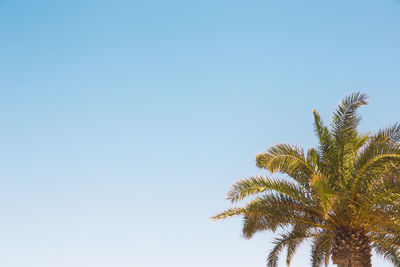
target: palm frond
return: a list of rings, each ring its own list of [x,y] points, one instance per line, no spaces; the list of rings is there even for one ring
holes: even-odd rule
[[[313,238],[312,242],[311,259],[312,267],[320,267],[323,265],[328,266],[330,258],[331,243],[332,238],[327,232],[323,231],[320,236],[317,236]]]
[[[322,171],[324,167],[322,164],[322,160],[318,152],[318,150],[313,147],[311,148],[309,148],[307,152],[306,159],[307,164],[312,168],[313,168],[313,171],[314,175],[321,172],[321,169]]]
[[[237,207],[238,208],[231,208],[219,213],[216,215],[211,217],[211,219],[215,221],[238,215],[244,214],[245,212],[245,208],[241,208]]]
[[[347,138],[357,135],[356,129],[359,123],[360,119],[357,115],[356,112],[359,107],[369,104],[367,101],[368,95],[357,92],[349,95],[342,100],[337,107],[333,115],[331,127],[332,129],[332,133],[337,142],[341,143],[341,147]]]
[[[278,172],[285,173],[304,186],[306,186],[310,178],[315,172],[314,167],[309,165],[305,157],[304,152],[301,148],[296,146],[292,146],[288,144],[276,144],[278,145],[271,146],[266,152],[260,153],[256,156],[256,163],[257,167],[266,169],[273,173]]]
[[[288,181],[266,178],[268,177],[257,176],[242,180],[241,180],[234,184],[228,193],[227,199],[228,199],[232,202],[236,202],[240,201],[249,196],[264,192],[272,191],[279,192],[286,195],[291,197],[296,200],[302,202],[310,202],[311,200],[306,190],[297,184]]]
[[[374,240],[372,247],[376,253],[392,263],[396,266],[400,266],[400,258],[399,249],[398,247],[383,241],[379,240]]]
[[[375,135],[371,136],[370,141],[372,143],[377,143],[382,142],[387,143],[396,142],[400,141],[400,124],[398,123],[394,124],[385,128],[380,129]]]
[[[354,167],[354,181],[352,185],[352,196],[354,197],[356,191],[361,179],[367,185],[374,178],[379,177],[380,174],[384,172],[387,164],[395,162],[395,163],[400,165],[400,144],[395,143],[391,144],[387,144],[382,142],[372,142],[366,147],[361,151],[355,160]]]
[[[337,199],[337,196],[329,183],[329,181],[325,176],[321,175],[317,175],[315,176],[314,176],[310,183],[314,193],[314,199],[318,199],[319,201],[319,205],[322,207],[325,219],[326,218],[328,218],[329,214],[331,211],[334,204]]]
[[[369,103],[366,100],[368,95],[359,93],[352,93],[346,97],[340,102],[335,111],[333,115],[331,127],[332,134],[334,141],[334,149],[336,153],[336,159],[334,162],[335,169],[337,170],[337,177],[340,182],[343,182],[346,175],[346,171],[344,166],[346,151],[349,147],[348,145],[352,143],[358,134],[357,129],[360,119],[357,115],[356,111],[360,107]]]
[[[267,266],[270,267],[276,267],[278,266],[279,256],[282,251],[287,245],[291,243],[294,244],[299,244],[305,239],[309,237],[306,232],[302,231],[298,231],[292,230],[292,231],[285,233],[283,233],[273,241],[274,246],[273,248],[269,253],[267,260]]]
[[[286,248],[287,246],[287,251],[286,262],[287,266],[290,266],[292,260],[298,247],[303,241],[304,239],[308,237],[308,232],[310,228],[309,226],[302,224],[295,224],[292,229],[290,235],[291,236],[298,236],[302,238],[291,238],[287,243]]]
[[[295,224],[301,224],[310,227],[314,227],[326,229],[331,229],[333,224],[324,220],[323,215],[319,211],[319,210],[312,206],[303,204],[283,194],[278,193],[276,194],[265,195],[255,199],[246,205],[244,214],[243,235],[246,238],[251,238],[256,232],[260,232],[266,230],[276,231],[278,227],[283,228]]]
[[[319,144],[319,154],[321,155],[322,161],[326,164],[325,168],[329,168],[332,163],[333,156],[333,139],[330,130],[323,123],[319,113],[315,110],[313,110],[314,120],[314,130],[318,138]],[[328,170],[324,170],[325,172]]]

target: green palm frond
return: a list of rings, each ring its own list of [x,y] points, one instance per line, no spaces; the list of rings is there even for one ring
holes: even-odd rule
[[[317,199],[319,202],[319,204],[323,211],[325,219],[329,216],[329,212],[332,211],[334,205],[338,197],[335,192],[330,185],[328,179],[324,176],[320,175],[318,176],[314,176],[310,183],[314,193],[314,199]]]
[[[291,244],[292,246],[296,246],[304,241],[304,239],[311,237],[307,234],[307,229],[303,230],[303,229],[299,231],[295,226],[293,230],[286,233],[283,233],[273,241],[273,245],[274,245],[273,249],[269,252],[267,260],[267,266],[270,267],[276,267],[278,266],[279,256],[283,249],[287,246]],[[290,264],[291,256],[289,256],[289,261],[288,265]]]
[[[277,193],[275,194],[265,195],[257,198],[250,202],[245,208],[244,217],[243,236],[246,238],[250,238],[257,232],[267,230],[276,231],[278,227],[283,228],[298,223],[302,224],[308,227],[315,227],[323,229],[332,229],[334,224],[330,221],[326,221],[323,217],[323,214],[317,209],[311,205],[305,205],[281,193]]]
[[[400,124],[397,123],[393,125],[379,130],[375,135],[371,136],[370,141],[370,142],[374,143],[383,142],[387,143],[388,142],[396,142],[400,141]]]
[[[392,263],[396,266],[400,266],[400,259],[399,248],[396,246],[390,244],[386,244],[388,243],[383,241],[374,240],[374,244],[373,242],[372,247],[376,253]]]
[[[313,173],[314,175],[320,172],[323,168],[322,162],[319,154],[317,149],[316,149],[312,147],[308,149],[306,157],[306,161],[309,166],[313,168]]]
[[[368,104],[367,100],[368,96],[364,94],[357,92],[349,95],[342,100],[337,107],[333,115],[331,127],[332,129],[332,133],[337,142],[338,142],[339,148],[344,146],[347,141],[351,141],[354,136],[357,136],[357,127],[359,123],[360,119],[357,115],[356,111],[360,107]]]
[[[395,233],[375,233],[371,235],[372,242],[373,241],[379,243],[384,246],[392,246],[397,248],[395,249],[400,249],[400,239],[399,232]]]
[[[267,260],[267,266],[270,267],[277,267],[278,265],[279,260],[279,256],[288,241],[288,236],[280,236],[279,238],[275,238],[274,242],[273,240],[273,245],[274,245],[273,249],[269,252]]]
[[[296,146],[292,146],[288,144],[278,144],[269,148],[266,152],[260,153],[256,156],[256,163],[257,167],[266,169],[272,173],[279,172],[287,174],[298,182],[304,186],[306,186],[310,178],[315,172],[315,166],[311,166],[307,161],[302,148]]]
[[[319,153],[321,157],[323,162],[325,163],[324,170],[320,170],[325,172],[332,167],[331,164],[333,163],[334,159],[334,155],[333,151],[334,141],[330,131],[329,128],[324,125],[321,118],[319,114],[316,110],[313,110],[314,120],[314,130],[318,138],[319,144]]]
[[[326,231],[322,231],[319,236],[314,237],[312,241],[311,257],[311,261],[312,267],[320,267],[323,265],[328,266],[330,258],[330,254],[332,238]]]
[[[296,202],[284,196],[269,195],[257,198],[249,203],[246,207],[246,210],[244,218],[244,222],[242,231],[245,238],[250,238],[257,232],[267,230],[276,231],[278,227],[284,227],[291,224],[300,217],[304,219],[304,213]]]
[[[334,164],[337,174],[337,178],[340,183],[344,182],[345,177],[347,173],[344,165],[346,152],[349,148],[348,144],[351,144],[358,135],[357,129],[360,119],[357,115],[356,111],[360,107],[369,103],[366,100],[368,95],[359,93],[352,93],[346,97],[340,102],[335,111],[333,115],[332,121],[331,128],[332,135],[334,139],[334,145],[336,153],[336,159],[334,160]]]
[[[223,219],[234,216],[243,214],[245,213],[245,209],[243,208],[231,208],[226,210],[222,212],[221,212],[216,215],[211,217],[211,219],[215,221]]]
[[[243,180],[241,180],[234,184],[228,194],[227,198],[232,202],[236,202],[240,201],[249,196],[264,192],[269,192],[273,191],[282,193],[300,202],[310,203],[311,199],[307,191],[297,184],[288,181],[266,178],[268,177],[256,176]]]
[[[377,177],[377,171],[378,175],[384,171],[385,167],[388,163],[393,163],[400,164],[400,144],[387,144],[379,142],[377,143],[370,143],[365,149],[360,152],[358,156],[355,160],[354,167],[354,178],[352,188],[352,193],[353,199],[359,185],[360,181],[368,185],[370,181]]]
[[[304,239],[309,237],[309,232],[310,228],[306,225],[302,224],[295,224],[292,229],[290,235],[290,236],[295,237],[293,236],[298,236],[301,238],[292,238],[288,240],[286,247],[287,247],[287,251],[286,262],[287,266],[290,266],[291,263],[294,255],[298,247],[304,240]]]

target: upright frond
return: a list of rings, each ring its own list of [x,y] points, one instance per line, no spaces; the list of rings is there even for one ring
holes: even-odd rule
[[[316,149],[312,147],[313,148],[309,148],[307,152],[306,161],[309,166],[313,168],[314,172],[314,175],[321,172],[321,169],[323,169],[322,163],[322,159],[321,159],[319,154],[317,150]]]
[[[323,211],[324,217],[328,219],[329,213],[332,209],[332,207],[337,199],[337,197],[328,180],[325,176],[321,175],[318,175],[313,178],[310,183],[314,193],[314,199],[319,201],[319,204]]]
[[[368,98],[366,94],[362,94],[358,92],[359,93],[353,93],[344,98],[339,104],[336,109],[333,115],[332,124],[332,133],[338,143],[346,142],[346,138],[352,137],[357,134],[356,129],[359,123],[360,119],[357,117],[356,110],[360,107],[368,104],[367,99]]]
[[[319,149],[323,162],[325,162],[325,165],[331,165],[332,163],[332,159],[334,155],[332,148],[333,148],[333,141],[332,136],[329,129],[324,125],[319,113],[315,110],[313,110],[314,120],[314,130],[318,138],[319,144]],[[327,167],[329,166],[324,166]]]
[[[349,170],[346,169],[345,163],[348,150],[352,148],[352,144],[358,136],[357,127],[359,123],[360,119],[357,115],[356,111],[360,107],[367,104],[367,94],[353,93],[342,100],[337,107],[333,115],[331,127],[332,134],[334,141],[334,150],[337,158],[334,161],[334,166],[336,170],[338,182],[341,183],[345,182],[345,178],[349,174]],[[354,151],[350,151],[351,154]]]

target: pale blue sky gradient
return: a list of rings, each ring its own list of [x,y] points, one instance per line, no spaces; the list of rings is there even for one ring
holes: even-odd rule
[[[260,234],[251,240],[241,239],[241,219],[212,223],[208,217],[229,206],[224,197],[231,184],[237,179],[260,173],[255,167],[254,156],[274,143],[283,142],[313,146],[312,111],[315,107],[328,122],[335,104],[347,93],[360,90],[370,95],[371,105],[362,109],[362,130],[373,130],[400,120],[400,2],[395,0],[339,0],[229,1],[225,0],[117,1],[84,0],[44,1],[1,0],[0,8],[0,267],[140,267],[221,267],[264,266],[273,234]],[[292,267],[308,266],[308,246],[299,250]],[[390,266],[374,258],[375,266]]]

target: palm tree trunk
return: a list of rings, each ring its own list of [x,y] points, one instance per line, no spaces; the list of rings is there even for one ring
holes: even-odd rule
[[[371,260],[371,249],[369,237],[365,235],[365,232],[361,229],[341,228],[343,229],[337,229],[336,233],[334,237],[332,249],[332,260],[335,265],[336,263],[338,267],[372,267]]]
[[[349,261],[346,263],[336,263],[337,265],[337,267],[372,267],[370,260],[369,262],[364,262],[360,261],[354,262]]]

